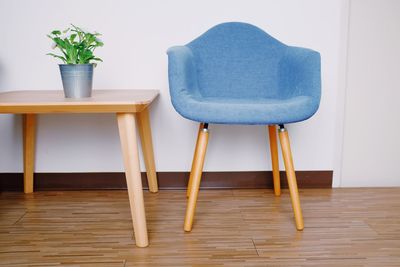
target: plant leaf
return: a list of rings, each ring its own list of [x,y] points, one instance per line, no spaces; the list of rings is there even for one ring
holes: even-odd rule
[[[70,42],[73,43],[75,38],[76,38],[77,34],[71,34],[70,38]]]
[[[57,45],[58,46],[64,49],[66,48],[65,42],[60,38],[58,37],[54,37],[56,38],[52,38],[53,40]]]
[[[57,58],[61,59],[64,63],[66,63],[66,59],[63,57],[52,53],[48,53],[45,55],[49,55],[54,57]]]

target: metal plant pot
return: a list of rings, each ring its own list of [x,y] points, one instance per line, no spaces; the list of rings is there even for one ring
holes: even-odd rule
[[[92,92],[93,70],[93,64],[59,64],[60,71],[63,85],[64,93],[66,98],[80,98],[91,97]]]

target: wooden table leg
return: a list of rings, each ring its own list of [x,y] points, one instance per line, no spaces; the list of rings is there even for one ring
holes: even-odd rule
[[[35,145],[36,120],[36,114],[23,114],[23,151],[24,173],[24,193],[33,193],[33,185],[34,167]]]
[[[135,115],[132,113],[118,113],[117,115],[118,125],[123,156],[127,183],[130,206],[136,244],[139,247],[144,247],[148,246],[148,239],[144,203],[140,169],[136,133],[136,126]]]
[[[137,124],[139,129],[139,131],[142,147],[143,155],[146,168],[147,178],[149,189],[149,191],[154,193],[158,191],[158,186],[156,172],[153,149],[151,129],[148,109],[146,108],[139,113],[136,113]]]

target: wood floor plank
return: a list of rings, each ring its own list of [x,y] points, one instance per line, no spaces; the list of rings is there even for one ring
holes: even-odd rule
[[[30,195],[19,193],[0,193],[0,266],[129,266],[358,266],[400,266],[400,188],[376,188],[372,189],[304,189],[300,191],[306,229],[301,232],[296,231],[288,191],[283,189],[281,197],[275,197],[271,189],[243,190],[200,190],[194,227],[192,233],[184,233],[182,228],[186,204],[186,191],[161,191],[156,194],[144,193],[150,244],[149,248],[137,248],[134,242],[127,191],[92,191],[36,192]]]

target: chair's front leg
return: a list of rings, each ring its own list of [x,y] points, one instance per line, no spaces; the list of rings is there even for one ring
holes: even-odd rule
[[[34,173],[35,144],[36,122],[36,114],[23,114],[23,150],[24,172],[24,193],[33,193]]]
[[[299,196],[296,178],[295,174],[290,145],[289,136],[287,131],[282,125],[279,130],[279,135],[282,151],[286,172],[291,199],[295,218],[296,226],[297,230],[303,230],[304,226],[302,213],[301,209]]]
[[[196,165],[195,163],[197,159],[197,149],[199,141],[201,131],[202,131],[204,127],[204,123],[200,123],[198,132],[197,139],[195,147],[194,155],[193,157],[191,170],[188,183],[187,192],[187,197],[191,196],[190,195],[190,191],[192,186],[193,177],[192,179],[194,172],[194,168]]]
[[[273,179],[274,192],[276,196],[280,196],[281,194],[280,179],[279,167],[278,148],[277,144],[276,127],[275,125],[269,125],[268,127],[269,135],[269,139],[271,156]]]
[[[129,200],[136,244],[139,247],[144,247],[148,246],[148,239],[144,203],[140,167],[136,135],[135,115],[132,113],[119,113],[117,116],[121,145],[125,169]]]
[[[190,192],[189,194],[184,225],[184,230],[189,232],[192,228],[193,221],[196,205],[201,179],[203,168],[206,151],[208,142],[209,135],[208,131],[207,124],[201,125],[201,131],[199,131],[197,144],[196,145],[196,149],[194,155],[193,164],[190,176],[190,182],[188,191]]]

